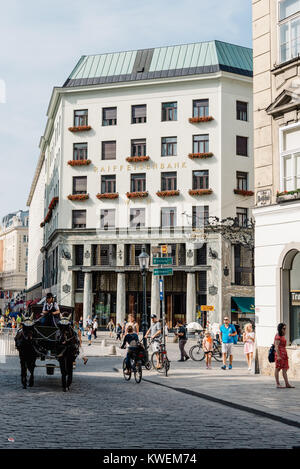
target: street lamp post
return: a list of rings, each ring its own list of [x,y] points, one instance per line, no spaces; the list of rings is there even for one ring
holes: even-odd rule
[[[146,350],[147,344],[147,342],[145,336],[147,332],[148,328],[147,314],[146,293],[146,277],[149,266],[149,256],[146,252],[145,245],[143,245],[141,254],[139,256],[139,261],[140,269],[143,281],[143,303],[142,322],[143,344]]]

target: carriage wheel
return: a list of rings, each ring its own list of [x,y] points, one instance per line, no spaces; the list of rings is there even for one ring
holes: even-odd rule
[[[126,361],[124,358],[123,365],[123,375],[125,380],[128,381],[131,379],[131,368],[129,371],[127,368]]]

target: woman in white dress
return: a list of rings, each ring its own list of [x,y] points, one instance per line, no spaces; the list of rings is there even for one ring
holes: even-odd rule
[[[253,331],[252,325],[253,324],[249,323],[245,325],[244,330],[243,336],[244,348],[244,353],[246,356],[247,361],[248,365],[248,370],[251,371],[252,369],[252,363],[254,350],[255,334]]]

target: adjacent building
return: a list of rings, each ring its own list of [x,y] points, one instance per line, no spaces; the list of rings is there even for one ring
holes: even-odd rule
[[[29,197],[30,215],[30,278],[29,287],[42,283],[43,295],[51,290],[62,304],[74,306],[77,316],[97,314],[103,328],[111,318],[120,323],[127,313],[134,312],[139,321],[142,309],[142,279],[138,264],[138,257],[144,244],[151,258],[147,282],[147,310],[160,314],[159,280],[153,274],[152,256],[159,254],[161,245],[168,245],[169,254],[173,259],[173,275],[165,278],[165,304],[168,325],[172,328],[178,319],[190,322],[200,317],[201,306],[212,306],[209,322],[221,322],[223,313],[232,314],[234,321],[254,318],[253,260],[251,247],[226,239],[209,224],[216,219],[234,218],[238,229],[246,229],[253,205],[252,80],[252,49],[216,41],[207,42],[82,57],[62,87],[54,88],[47,112],[48,122],[40,144],[40,157]],[[43,262],[43,275],[39,269]]]
[[[28,223],[29,215],[28,211],[24,211],[20,211],[6,215],[2,220],[0,232],[0,307],[3,312],[5,307],[15,300],[15,301],[23,299],[27,281],[28,259]]]
[[[300,57],[300,0],[253,0],[253,43],[254,65],[254,149],[256,208],[254,212],[256,223],[255,270],[256,326],[260,368],[263,373],[271,373],[272,369],[267,360],[267,351],[274,339],[277,324],[284,321],[287,325],[287,339],[289,347],[291,374],[299,377],[300,345]]]

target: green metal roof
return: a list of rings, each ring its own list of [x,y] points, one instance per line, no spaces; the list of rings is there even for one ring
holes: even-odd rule
[[[102,54],[98,55],[82,56],[78,63],[65,83],[65,87],[81,86],[113,82],[132,81],[179,76],[213,73],[222,70],[237,74],[249,76],[253,76],[252,59],[252,49],[215,40],[213,41],[205,42],[132,51]]]

